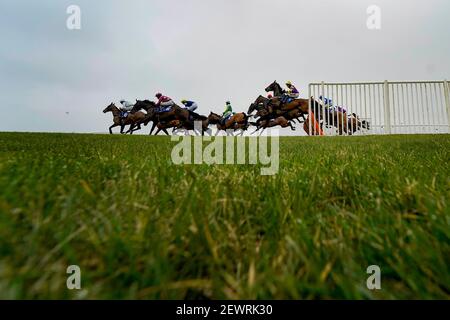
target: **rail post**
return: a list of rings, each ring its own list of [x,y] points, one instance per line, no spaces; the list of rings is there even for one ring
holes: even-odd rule
[[[309,106],[308,117],[307,121],[309,122],[308,125],[308,135],[311,136],[312,134],[312,121],[311,117],[312,113],[311,107],[312,109],[311,99],[312,95],[311,94],[311,84],[309,84],[308,89],[308,94]]]
[[[385,134],[391,134],[391,130],[390,111],[389,90],[389,84],[387,80],[385,80],[384,83],[384,131]]]
[[[325,83],[323,80],[321,83],[321,94],[319,96],[321,95],[324,99],[322,99],[322,110],[319,111],[319,114],[317,117],[318,122],[320,123],[321,116],[322,116],[324,126],[325,124],[325,103],[324,105],[325,97]],[[320,115],[320,113],[321,113],[323,114]],[[327,89],[328,91],[328,86]]]
[[[448,81],[445,78],[444,83],[444,94],[446,105],[447,114],[448,122],[448,131],[450,134],[450,92],[449,94],[450,89]]]

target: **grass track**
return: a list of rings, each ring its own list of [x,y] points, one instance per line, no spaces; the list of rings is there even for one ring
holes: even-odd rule
[[[225,299],[252,299],[275,298],[298,299],[336,298],[378,299],[423,298],[450,299],[450,135],[339,137],[312,138],[290,137],[281,138],[279,174],[262,177],[258,166],[242,166],[172,165],[169,157],[174,143],[163,137],[51,134],[0,133],[0,298],[90,298],[191,299],[202,298]],[[73,264],[80,265],[82,272],[82,291],[66,290],[66,267]],[[369,291],[366,287],[366,268],[374,263],[382,269],[382,291]]]

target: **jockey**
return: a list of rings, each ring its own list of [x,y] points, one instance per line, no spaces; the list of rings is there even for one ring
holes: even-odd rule
[[[232,102],[228,101],[227,100],[226,105],[225,111],[224,111],[222,116],[225,118],[226,118],[230,117],[233,113],[232,106],[231,107],[231,103]]]
[[[289,88],[288,89],[285,94],[284,93],[281,97],[281,102],[284,103],[288,103],[289,99],[297,99],[299,96],[299,92],[296,88],[292,83],[291,81],[287,81],[285,85]]]
[[[226,121],[233,115],[233,111],[232,109],[231,102],[229,101],[227,101],[225,110],[222,115],[223,119],[222,121],[222,125],[225,125]]]
[[[326,106],[331,107],[333,106],[333,102],[332,99],[327,98],[322,96],[319,97],[319,98]]]
[[[120,103],[122,105],[120,108],[120,116],[119,116],[122,127],[124,125],[124,121],[123,119],[127,118],[129,113],[131,112],[134,106],[134,104],[130,103],[131,102],[125,100],[121,100]]]
[[[288,96],[294,99],[298,99],[299,95],[299,91],[297,89],[292,83],[291,81],[287,81],[286,84],[286,85],[288,88],[288,93],[287,91]]]
[[[184,108],[191,112],[194,112],[198,107],[197,103],[195,102],[184,99],[180,102],[186,107]]]
[[[125,100],[121,100],[120,102],[122,106],[121,108],[120,106],[121,111],[126,112],[131,112],[132,108],[133,110],[134,104],[130,103],[130,102]]]
[[[156,107],[172,107],[174,104],[173,100],[169,97],[165,96],[160,93],[158,93],[155,95],[158,100],[157,104],[156,102]]]

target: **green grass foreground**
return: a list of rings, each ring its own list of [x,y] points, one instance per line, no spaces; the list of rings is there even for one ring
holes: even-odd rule
[[[406,136],[330,137],[315,138],[281,137],[279,174],[272,176],[260,176],[260,166],[244,165],[172,165],[170,155],[175,143],[164,137],[52,134],[0,133],[0,298],[85,299],[196,299],[201,298],[224,299],[369,299],[450,298],[450,135]],[[66,286],[66,267],[79,264],[82,274],[82,291],[69,291]],[[378,265],[381,269],[381,290],[371,291],[366,288],[368,265]]]

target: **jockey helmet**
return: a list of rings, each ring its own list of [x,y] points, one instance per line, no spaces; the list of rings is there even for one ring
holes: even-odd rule
[[[292,84],[292,82],[291,81],[287,81],[286,84],[286,85],[291,86]]]
[[[229,105],[232,103],[229,101],[227,101],[226,104]]]
[[[273,97],[272,94],[269,94],[268,97],[270,99],[274,98]]]
[[[182,105],[183,104],[187,103],[187,101],[188,100],[184,99],[182,100],[181,101]]]
[[[120,100],[120,102],[121,104],[125,102],[125,100]]]
[[[163,95],[161,93],[157,93],[155,96],[158,98],[159,98]]]

